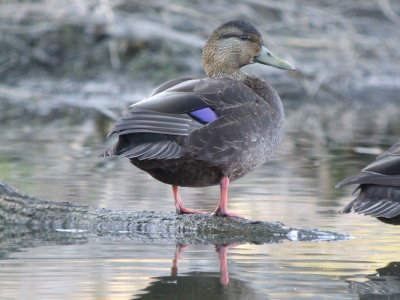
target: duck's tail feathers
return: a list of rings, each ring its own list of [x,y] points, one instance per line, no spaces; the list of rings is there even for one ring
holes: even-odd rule
[[[138,158],[139,160],[162,159],[175,159],[181,157],[184,153],[183,148],[177,143],[176,138],[172,136],[143,133],[144,134],[128,135],[120,135],[117,143],[107,149],[98,156],[102,157],[115,155],[129,158]]]
[[[356,198],[344,207],[339,213],[348,213],[353,212],[370,216],[380,218],[392,218],[396,217],[400,215],[400,187],[386,186],[372,185],[367,184],[359,186],[360,191]]]

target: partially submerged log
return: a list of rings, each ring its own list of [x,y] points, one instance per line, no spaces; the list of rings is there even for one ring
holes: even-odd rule
[[[54,236],[54,232],[78,233],[77,237],[81,238],[82,234],[91,235],[126,235],[130,238],[139,240],[143,242],[172,242],[184,244],[217,244],[250,243],[273,243],[288,240],[304,241],[341,240],[351,238],[346,234],[312,229],[312,230],[288,227],[278,222],[269,222],[235,218],[226,218],[207,215],[179,215],[172,213],[149,211],[139,211],[135,212],[100,209],[87,206],[73,204],[64,202],[60,203],[38,199],[21,193],[4,181],[0,179],[0,225],[7,233],[8,229],[15,233],[20,228],[19,232],[46,232],[46,236]]]

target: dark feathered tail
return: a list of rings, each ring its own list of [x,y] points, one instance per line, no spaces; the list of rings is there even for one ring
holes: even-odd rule
[[[348,213],[353,212],[375,217],[387,223],[396,224],[400,221],[400,187],[365,184],[359,187],[360,191],[356,198],[343,208],[339,213]]]
[[[138,133],[134,134],[120,135],[116,144],[110,147],[98,156],[102,157],[115,155],[130,158],[137,158],[141,160],[150,159],[173,159],[178,158],[183,155],[183,150],[181,146],[175,142],[177,137],[166,135],[147,133]]]

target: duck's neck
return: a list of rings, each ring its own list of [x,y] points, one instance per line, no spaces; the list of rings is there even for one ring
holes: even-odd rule
[[[240,81],[245,81],[248,76],[247,74],[240,69],[236,68],[209,68],[205,66],[205,71],[208,77],[228,78]]]
[[[212,77],[229,78],[241,81],[244,81],[247,76],[238,66],[237,61],[231,59],[227,59],[226,50],[219,50],[214,47],[215,41],[210,38],[203,50],[202,57],[204,70],[208,77]]]

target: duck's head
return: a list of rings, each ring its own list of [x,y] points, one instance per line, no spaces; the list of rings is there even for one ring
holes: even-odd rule
[[[240,68],[248,64],[259,63],[268,65],[285,70],[296,70],[293,66],[286,62],[272,55],[270,51],[263,45],[263,40],[260,34],[255,27],[248,23],[240,20],[235,20],[223,24],[216,29],[214,31],[208,39],[204,48],[202,57],[205,71],[209,77],[240,77]]]

